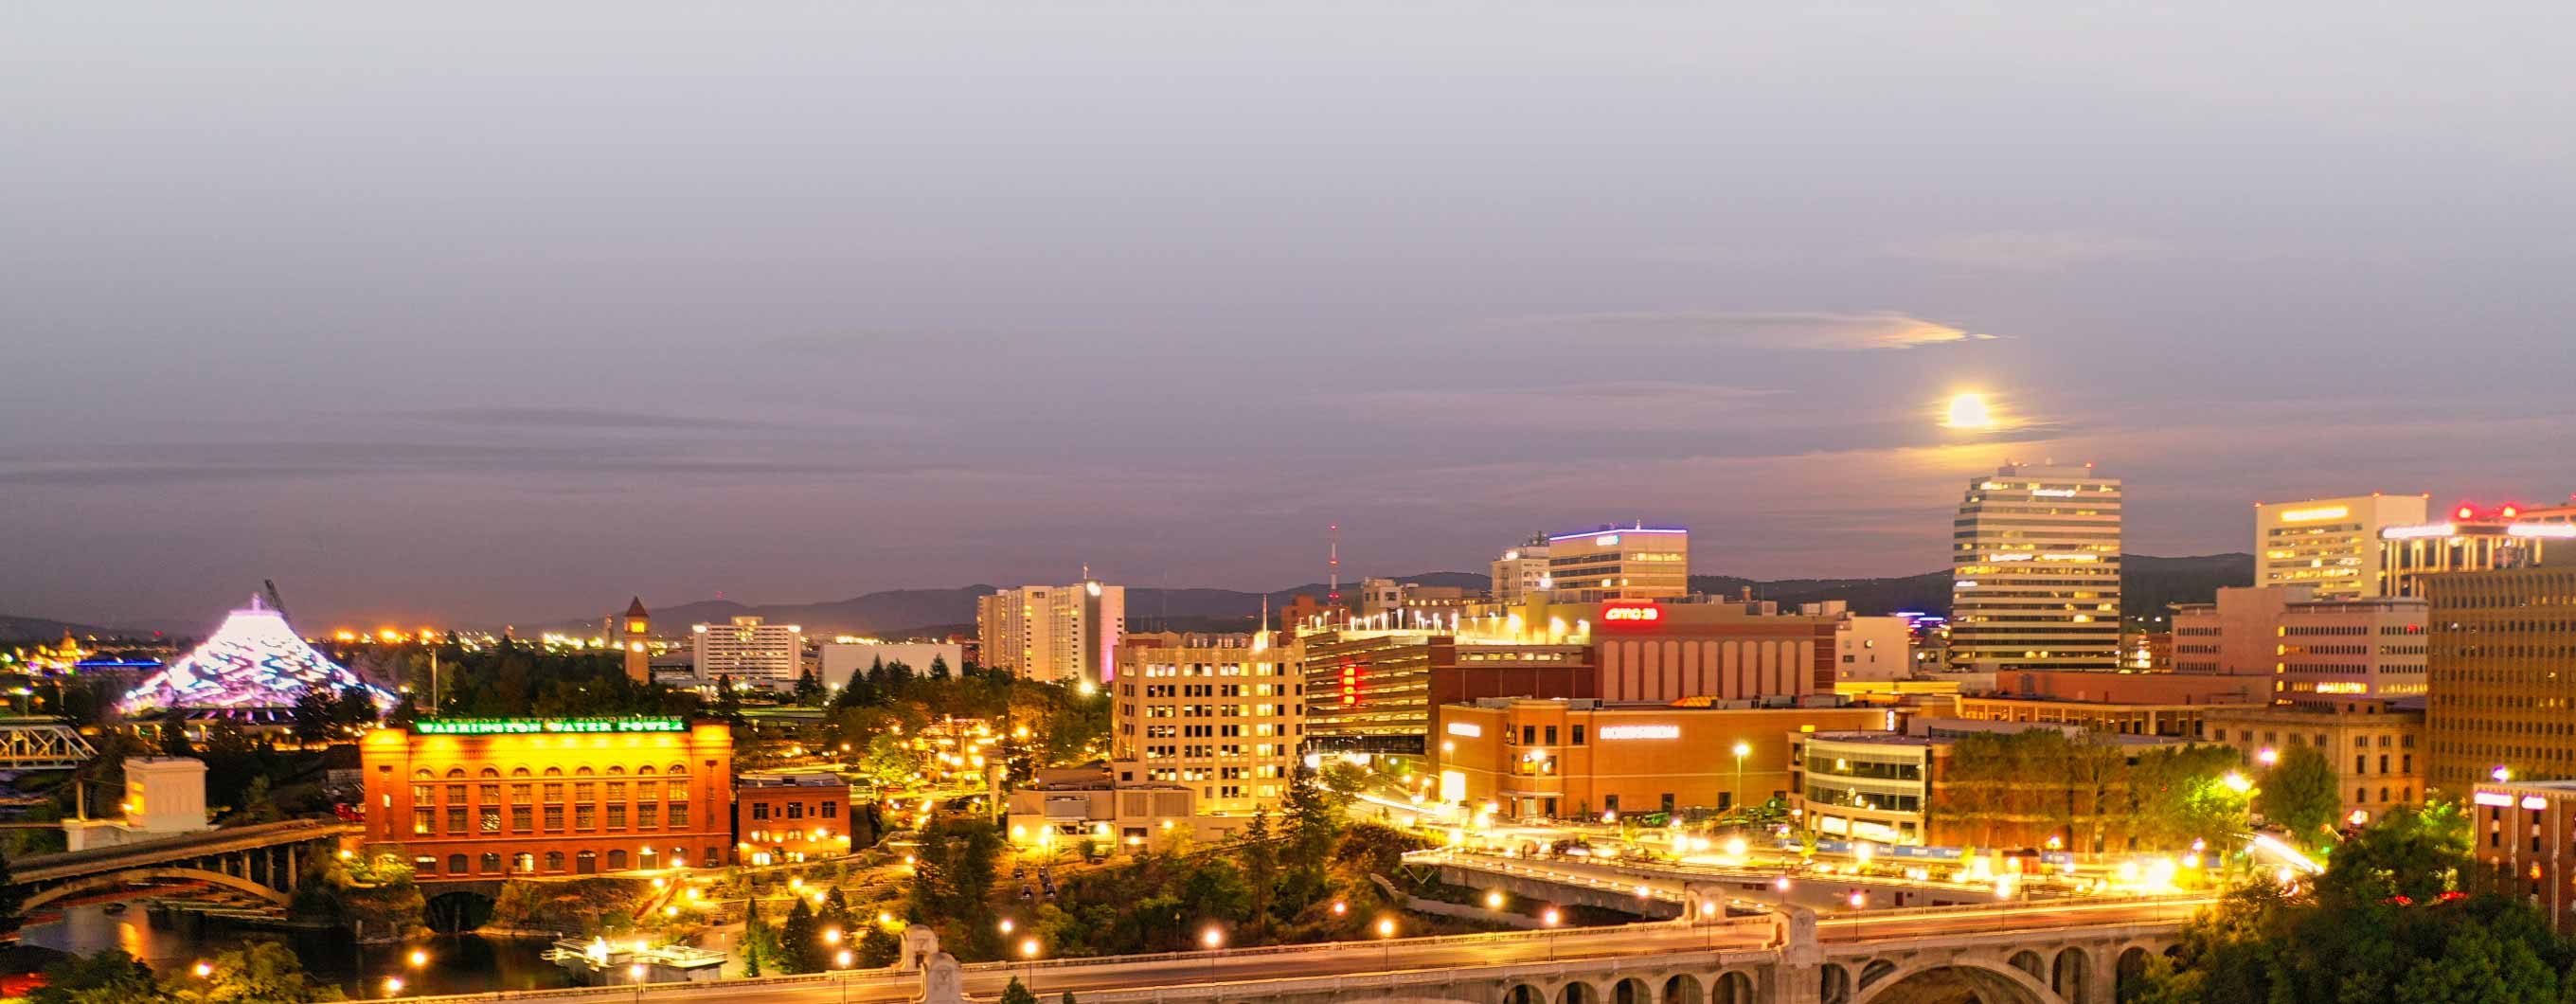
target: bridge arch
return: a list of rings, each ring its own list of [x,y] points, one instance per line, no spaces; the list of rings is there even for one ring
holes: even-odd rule
[[[2063,1004],[2048,986],[2014,966],[1971,959],[1944,959],[1917,963],[1897,969],[1883,979],[1859,990],[1851,1004],[1909,1004],[1916,1001],[1977,1000],[1992,1004]]]
[[[155,867],[123,870],[84,877],[39,891],[29,896],[20,908],[33,909],[70,897],[102,890],[136,885],[153,880],[198,881],[251,894],[277,906],[288,906],[291,898],[288,893],[263,886],[246,878],[195,868]]]
[[[1589,983],[1579,980],[1571,980],[1562,985],[1556,1000],[1556,1004],[1603,1004],[1602,997],[1598,990]]]
[[[1676,974],[1663,981],[1660,992],[1655,998],[1655,1004],[1707,1004],[1700,981],[1689,974]]]
[[[1609,996],[1609,1004],[1656,1004],[1656,999],[1645,980],[1635,977],[1627,977],[1618,980],[1612,987]]]
[[[1740,970],[1728,970],[1718,974],[1709,987],[1709,1004],[1756,1004],[1756,984],[1752,975]]]
[[[1508,988],[1502,997],[1502,1004],[1547,1004],[1546,994],[1537,987],[1527,983],[1517,983]]]
[[[2096,1004],[2090,1000],[2090,985],[2094,967],[2090,952],[2082,946],[2071,946],[2058,951],[2051,969],[2050,987],[2065,1004]]]

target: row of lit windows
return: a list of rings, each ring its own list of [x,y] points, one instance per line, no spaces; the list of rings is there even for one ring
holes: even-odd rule
[[[585,849],[568,856],[563,851],[550,851],[541,856],[523,852],[511,856],[507,873],[503,868],[503,855],[487,852],[474,859],[464,854],[446,855],[445,874],[451,876],[521,874],[537,874],[542,860],[544,873],[594,874],[599,872],[602,856],[596,851]],[[634,857],[635,867],[648,870],[660,867],[664,854],[655,848],[644,847]],[[440,875],[440,858],[423,854],[414,859],[414,873],[426,876]],[[610,850],[605,854],[606,871],[628,871],[630,858],[623,848]],[[669,848],[668,859],[674,867],[688,867],[686,848]],[[703,852],[701,867],[714,868],[722,864],[714,847]]]

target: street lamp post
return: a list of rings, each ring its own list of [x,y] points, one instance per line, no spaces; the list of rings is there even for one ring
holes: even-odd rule
[[[1208,952],[1209,972],[1209,982],[1213,985],[1217,980],[1217,963],[1224,940],[1224,935],[1221,929],[1212,925],[1204,930],[1201,937],[1201,942]]]
[[[1376,932],[1382,940],[1382,967],[1391,970],[1391,955],[1392,941],[1397,929],[1395,920],[1389,916],[1378,920],[1375,926]]]
[[[839,971],[840,993],[842,1004],[847,1004],[849,984],[851,975],[850,969],[853,961],[853,956],[851,951],[844,949],[837,953],[835,961]]]
[[[635,985],[636,991],[635,999],[640,1004],[643,999],[645,982],[646,968],[642,963],[635,963],[627,967],[631,982]]]
[[[1736,775],[1733,796],[1735,807],[1741,812],[1744,797],[1743,775],[1745,759],[1751,751],[1749,744],[1739,740],[1733,746],[1731,751],[1735,759]]]

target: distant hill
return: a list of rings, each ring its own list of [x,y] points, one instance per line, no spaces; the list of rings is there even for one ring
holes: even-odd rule
[[[935,636],[973,630],[976,599],[997,591],[987,584],[959,588],[893,590],[823,603],[750,605],[726,600],[702,601],[653,610],[654,621],[666,632],[695,623],[718,623],[745,614],[802,626],[809,635],[860,634],[893,637]],[[1755,598],[1788,604],[1841,599],[1863,615],[1910,611],[1945,615],[1949,612],[1949,572],[1943,570],[1902,577],[1872,578],[1759,580],[1723,575],[1691,576],[1694,591],[1733,596],[1750,587]],[[1300,595],[1322,597],[1329,589],[1324,583],[1313,583],[1268,593],[1208,588],[1128,587],[1126,616],[1131,630],[1250,630],[1266,598],[1274,610]],[[2171,602],[2207,602],[2219,586],[2251,584],[2253,559],[2246,553],[2171,558],[2124,554],[2124,613],[2133,616],[2159,616]],[[1470,572],[1433,572],[1398,579],[1436,587],[1487,588],[1488,576]],[[544,629],[591,630],[599,620],[591,618],[547,624]],[[1356,588],[1356,580],[1344,584],[1346,594]]]
[[[41,618],[19,617],[0,615],[0,641],[26,642],[31,641],[53,642],[60,640],[67,632],[81,637],[100,636],[123,636],[134,632],[122,632],[96,626]]]

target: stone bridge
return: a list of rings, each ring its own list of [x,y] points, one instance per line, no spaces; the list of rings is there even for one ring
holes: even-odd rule
[[[278,905],[286,904],[300,879],[306,855],[332,852],[340,837],[358,832],[354,825],[322,820],[294,820],[206,831],[139,843],[28,857],[16,862],[11,869],[13,884],[29,892],[23,908],[32,910],[65,898],[108,889],[159,882],[193,881],[240,891]]]

